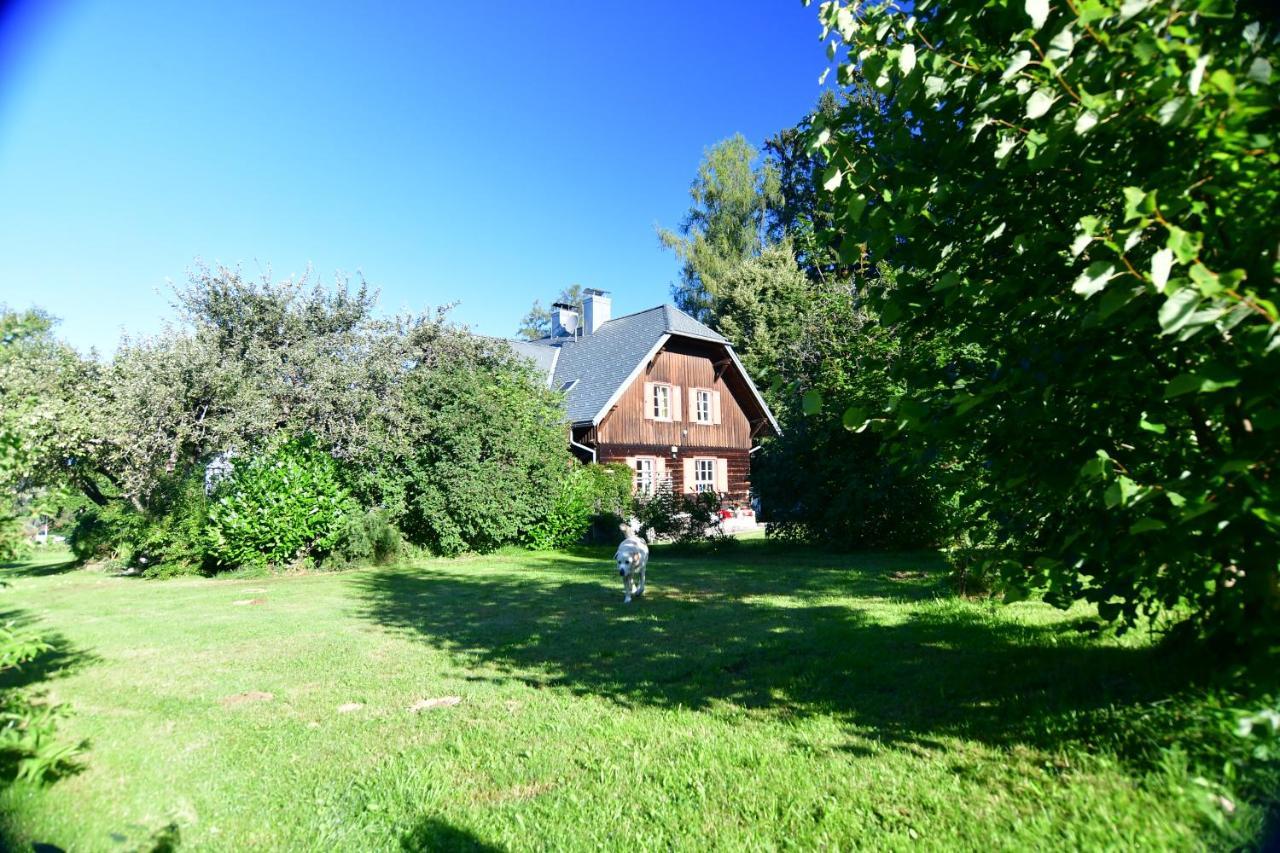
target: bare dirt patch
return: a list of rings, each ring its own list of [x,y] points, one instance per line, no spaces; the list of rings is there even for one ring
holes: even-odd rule
[[[262,598],[253,598],[251,599],[242,599],[231,602],[236,606],[257,605],[266,604],[266,599]]]
[[[460,696],[445,696],[427,699],[420,699],[413,703],[407,710],[414,713],[427,710],[458,705],[462,701]]]
[[[225,707],[232,707],[252,702],[269,701],[273,699],[273,694],[268,692],[258,691],[250,691],[222,698],[219,702]]]
[[[341,705],[336,708],[338,713],[351,713],[360,710],[365,706],[361,703],[355,702],[349,702]]]
[[[926,572],[916,571],[903,571],[901,570],[892,572],[888,575],[889,579],[898,581],[923,579],[927,577]]]

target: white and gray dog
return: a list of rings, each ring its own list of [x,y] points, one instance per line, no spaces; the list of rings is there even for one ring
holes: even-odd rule
[[[631,603],[633,595],[643,595],[645,588],[645,580],[649,551],[645,540],[630,534],[620,544],[615,555],[618,570],[623,582],[625,596],[624,603]]]

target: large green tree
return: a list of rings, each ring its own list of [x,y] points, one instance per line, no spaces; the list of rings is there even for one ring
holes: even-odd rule
[[[879,312],[907,335],[951,335],[978,353],[971,359],[915,364],[904,392],[877,422],[974,455],[989,472],[978,494],[1007,544],[997,562],[1012,589],[1039,590],[1057,604],[1087,597],[1109,619],[1173,613],[1218,636],[1244,639],[1280,631],[1280,492],[1275,488],[1280,422],[1280,327],[1275,303],[1280,210],[1275,25],[1231,0],[961,0],[943,5],[921,2],[910,16],[891,4],[823,3],[820,16],[835,44],[848,48],[839,79],[873,98],[855,98],[813,130],[812,145],[829,162],[820,182],[831,199],[842,245],[903,270],[895,287],[882,290]]]
[[[691,207],[677,230],[659,229],[660,242],[675,253],[681,262],[680,280],[671,287],[677,307],[700,319],[707,320],[714,316],[714,302],[723,278],[740,263],[759,254],[768,242],[769,211],[780,203],[778,172],[771,164],[760,162],[759,152],[740,133],[708,148],[690,189]]]

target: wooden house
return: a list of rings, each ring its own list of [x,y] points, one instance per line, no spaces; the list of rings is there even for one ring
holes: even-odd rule
[[[745,502],[749,495],[751,454],[762,436],[779,434],[779,425],[728,341],[710,328],[669,304],[617,318],[610,317],[611,301],[602,291],[587,290],[582,318],[571,305],[553,305],[552,335],[533,342],[510,342],[516,351],[532,360],[548,377],[549,386],[564,392],[571,430],[571,446],[582,461],[624,462],[634,470],[636,490],[648,494],[665,483],[678,492],[714,491],[730,502]]]

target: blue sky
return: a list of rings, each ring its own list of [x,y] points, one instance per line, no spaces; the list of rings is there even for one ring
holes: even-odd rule
[[[756,142],[801,118],[814,104],[825,59],[815,9],[794,0],[700,0],[632,2],[441,3],[120,2],[1,3],[0,64],[0,301],[16,309],[37,305],[62,318],[61,334],[76,346],[111,352],[122,331],[154,333],[168,311],[166,280],[181,281],[196,258],[282,277],[312,268],[321,279],[358,272],[382,292],[382,310],[417,309],[459,301],[453,317],[486,334],[511,334],[534,298],[546,302],[573,281],[613,292],[616,315],[666,301],[678,264],[657,243],[654,224],[676,226],[688,204],[688,187],[705,147],[738,131]]]

